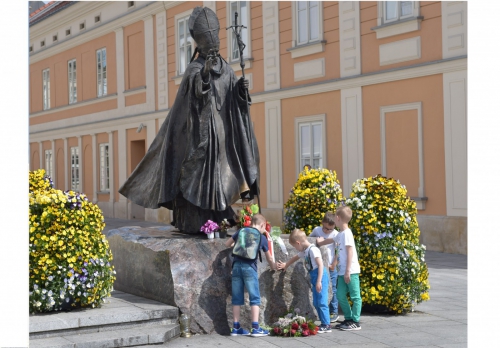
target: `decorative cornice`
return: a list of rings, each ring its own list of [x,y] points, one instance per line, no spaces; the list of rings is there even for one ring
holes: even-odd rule
[[[371,73],[348,77],[294,87],[285,88],[275,91],[261,92],[252,95],[252,104],[269,101],[292,98],[302,96],[344,89],[383,83],[444,73],[463,70],[467,70],[467,55],[455,58],[436,61],[406,67],[383,70]]]
[[[92,99],[75,103],[57,107],[37,112],[32,113],[28,116],[31,118],[38,117],[54,113],[68,110],[72,109],[86,106],[115,99],[117,98],[117,94],[115,93],[113,94],[107,95],[103,97],[94,98]]]

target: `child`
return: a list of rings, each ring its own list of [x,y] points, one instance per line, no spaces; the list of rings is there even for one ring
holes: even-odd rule
[[[239,257],[235,255],[233,260],[232,277],[232,294],[233,316],[233,327],[231,331],[231,336],[246,336],[250,335],[256,337],[265,336],[269,335],[269,331],[261,328],[258,322],[259,316],[260,294],[257,270],[257,260],[253,261]],[[268,247],[268,241],[264,235],[267,221],[262,214],[256,214],[252,216],[251,227],[257,229],[261,234],[259,249],[263,249],[268,263],[272,269],[276,269],[276,265],[273,261]],[[240,316],[240,306],[244,304],[244,289],[246,288],[249,294],[251,310],[252,329],[251,333],[241,327],[239,322]],[[232,247],[237,240],[240,230],[224,243],[228,247]]]
[[[337,281],[338,273],[336,267],[337,263],[337,259],[335,252],[336,243],[328,244],[328,258],[329,264],[328,268],[332,287],[332,298],[329,304],[330,319],[330,323],[336,322],[339,318],[338,313],[338,301],[336,296],[337,290]],[[329,211],[325,213],[322,222],[322,226],[315,227],[309,237],[321,237],[325,239],[333,239],[338,235],[338,231],[334,229],[335,226],[334,221],[335,213]]]
[[[313,302],[313,306],[315,307],[321,322],[318,333],[332,332],[331,331],[328,308],[328,275],[324,272],[322,259],[320,250],[308,241],[305,232],[296,228],[292,232],[289,238],[289,242],[299,253],[286,262],[286,264],[279,261],[278,264],[278,269],[286,270],[289,266],[300,258],[304,258],[306,268],[309,272],[312,286]]]
[[[352,210],[347,206],[342,206],[337,209],[334,220],[336,226],[340,231],[334,240],[319,238],[317,240],[317,245],[325,245],[334,242],[338,243],[339,256],[337,293],[338,301],[344,314],[344,321],[334,327],[345,331],[358,330],[362,329],[359,323],[362,304],[359,279],[360,267],[358,260],[357,253],[353,236],[348,224],[352,216]],[[347,298],[347,293],[348,293],[353,304],[351,308]]]

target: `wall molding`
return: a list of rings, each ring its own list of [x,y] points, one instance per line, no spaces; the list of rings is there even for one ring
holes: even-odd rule
[[[467,54],[467,1],[441,1],[442,23],[442,54],[443,58],[447,58]]]
[[[411,38],[397,41],[385,44],[379,46],[379,60],[380,66],[388,65],[411,60],[420,59],[421,57],[421,41],[420,36]]]
[[[270,102],[265,102],[265,130],[266,168],[267,208],[283,208],[283,180],[282,157],[282,153],[281,100]]]
[[[340,76],[343,77],[358,75],[361,73],[360,32],[360,15],[359,2],[355,1],[343,1],[339,3],[339,22],[340,66]]]
[[[416,197],[415,201],[419,210],[424,210],[426,200],[424,184],[424,175],[423,142],[423,127],[422,106],[422,102],[415,102],[413,103],[399,104],[395,105],[383,106],[380,107],[380,121],[381,155],[381,170],[383,176],[387,176],[386,131],[386,113],[402,111],[415,110],[417,111],[418,137],[418,150],[419,172],[419,178],[418,197]]]

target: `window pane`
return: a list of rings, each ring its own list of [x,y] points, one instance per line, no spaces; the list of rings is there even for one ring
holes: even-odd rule
[[[322,128],[320,124],[315,124],[311,127],[313,127],[313,155],[316,159],[316,157],[321,157],[322,132],[321,129]]]
[[[397,1],[388,1],[386,2],[385,3],[385,18],[386,20],[390,20],[397,19]]]
[[[310,8],[309,15],[310,36],[310,40],[315,40],[319,38],[319,7],[316,3],[316,6]]]
[[[235,12],[238,12],[237,3],[238,2],[231,2],[231,8],[230,13],[231,15],[230,19],[231,25],[234,25]],[[238,19],[239,25],[241,22],[241,15],[242,14],[238,13]]]
[[[299,12],[301,10],[306,10],[307,4],[307,2],[305,1],[298,1],[297,5],[298,7]]]
[[[307,37],[307,11],[305,10],[299,10],[298,15],[298,42],[301,43],[307,42],[308,38]]]
[[[180,50],[180,69],[179,73],[183,73],[184,72],[186,67],[186,63],[185,52],[184,47],[181,47]]]
[[[313,159],[313,162],[312,167],[316,169],[319,168],[323,167],[321,166],[321,162],[320,159]]]
[[[310,129],[309,125],[304,125],[300,127],[301,136],[300,140],[301,156],[302,158],[306,157],[310,157]]]
[[[241,24],[245,26],[246,27],[248,27],[248,9],[247,4],[245,1],[241,1],[243,2],[240,2],[240,16]],[[242,40],[245,45],[248,45],[248,30],[247,28],[243,28],[241,32],[241,36]],[[245,56],[247,52],[247,51],[246,47],[243,52],[243,56]]]
[[[401,16],[405,16],[412,15],[413,11],[412,7],[413,3],[412,1],[401,1]]]

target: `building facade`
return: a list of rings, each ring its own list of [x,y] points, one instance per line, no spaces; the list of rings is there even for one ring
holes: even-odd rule
[[[422,242],[431,250],[467,254],[467,2],[397,1],[385,2],[195,1],[125,2],[52,2],[30,15],[30,169],[45,168],[59,189],[73,189],[83,192],[102,209],[106,217],[131,218],[170,222],[170,212],[165,209],[151,210],[136,206],[118,193],[119,188],[143,157],[171,107],[195,45],[187,28],[187,19],[195,6],[208,6],[216,12],[220,22],[221,54],[240,77],[239,54],[235,48],[231,32],[224,29],[232,24],[236,10],[247,29],[243,31],[245,70],[252,99],[251,114],[261,156],[261,207],[273,225],[282,225],[283,206],[304,164],[335,170],[346,196],[355,180],[379,174],[399,179],[417,203]]]

